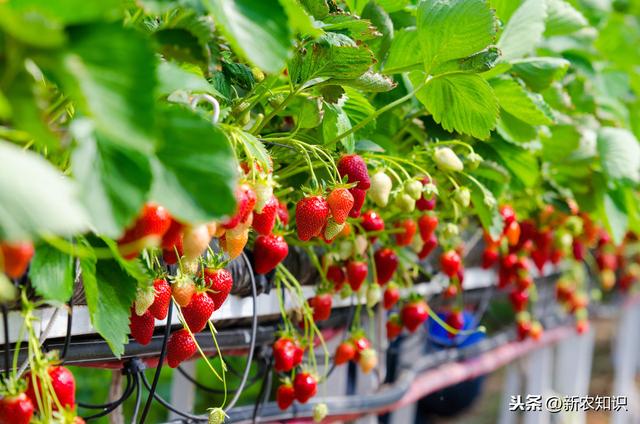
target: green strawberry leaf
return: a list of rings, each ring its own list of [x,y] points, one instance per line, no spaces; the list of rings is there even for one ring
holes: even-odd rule
[[[547,8],[547,15],[545,36],[550,37],[548,36],[571,34],[587,26],[588,22],[584,16],[569,3],[563,0],[546,0]]]
[[[513,14],[506,25],[499,40],[498,45],[502,52],[503,61],[509,61],[523,57],[533,52],[536,46],[542,39],[545,27],[546,9],[544,0],[525,0]]]
[[[116,238],[122,234],[124,228],[131,223],[138,214],[147,198],[151,187],[152,177],[150,162],[147,156],[133,149],[114,143],[107,137],[98,132],[94,134],[90,133],[90,121],[75,121],[73,129],[79,144],[72,154],[72,167],[75,179],[79,182],[81,199],[91,217],[92,226],[100,233]]]
[[[77,198],[77,186],[73,180],[63,175],[41,156],[0,140],[0,239],[17,241],[34,239],[39,235],[49,233],[68,236],[85,231],[88,227],[87,213]]]
[[[468,134],[480,139],[487,139],[495,126],[497,121],[499,109],[497,100],[489,84],[479,75],[464,73],[450,73],[432,78],[427,83],[416,95],[419,101],[424,104],[428,111],[432,114],[435,121],[448,131],[456,131],[464,134]],[[415,87],[424,77],[424,73],[412,72],[410,76]]]
[[[625,129],[608,127],[604,127],[598,132],[597,143],[597,148],[600,159],[600,163],[605,174],[609,179],[614,180],[627,181],[635,183],[640,182],[640,145],[638,141],[632,133]]]
[[[116,260],[98,260],[94,257],[85,257],[80,259],[83,285],[92,326],[106,341],[115,356],[119,358],[124,352],[124,345],[128,343],[129,323],[130,308],[135,298],[136,290],[136,281],[120,267]]]
[[[237,53],[241,54],[252,63],[268,72],[276,73],[282,70],[291,51],[292,43],[288,17],[284,9],[278,0],[236,0],[232,1],[220,0],[206,0],[205,4]]]
[[[186,222],[207,222],[232,213],[235,207],[234,189],[237,178],[237,162],[228,140],[223,131],[193,112],[180,106],[168,106],[161,110],[157,121],[161,124],[156,156],[152,163],[153,177],[152,198],[167,208],[175,218]]]
[[[543,90],[550,86],[555,81],[557,81],[564,76],[571,62],[561,58],[547,57],[532,57],[534,58],[519,59],[511,61],[512,66],[511,71],[513,74],[521,79],[534,91],[538,92]]]
[[[419,4],[417,16],[417,29],[419,41],[422,48],[425,69],[429,74],[438,65],[448,61],[467,57],[482,50],[494,41],[496,22],[492,11],[484,0],[436,0],[434,1],[424,1]]]
[[[527,90],[520,84],[511,78],[500,78],[498,79],[492,79],[490,83],[501,107],[504,110],[513,116],[530,125],[552,125],[555,121],[551,108],[546,104],[541,95],[532,93]]]
[[[29,271],[29,279],[37,294],[44,299],[63,303],[68,301],[71,297],[73,292],[75,269],[75,263],[74,258],[47,244],[42,244],[37,246],[35,254],[30,264]]]

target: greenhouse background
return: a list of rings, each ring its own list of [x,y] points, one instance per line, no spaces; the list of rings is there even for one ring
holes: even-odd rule
[[[289,423],[428,424],[630,424],[640,422],[639,367],[640,331],[640,0],[123,0],[0,0],[0,424]]]

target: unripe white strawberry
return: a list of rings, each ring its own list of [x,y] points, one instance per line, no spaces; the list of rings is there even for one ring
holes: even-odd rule
[[[145,287],[138,287],[136,294],[136,298],[134,304],[135,313],[139,316],[143,315],[153,303],[155,299],[155,294],[154,289],[152,284],[150,284]]]
[[[208,424],[223,424],[226,418],[226,414],[222,408],[211,408],[209,411]]]
[[[312,411],[313,418],[316,423],[320,423],[328,414],[329,410],[328,411],[328,406],[324,403],[318,403],[320,404],[316,404],[313,408],[313,413]]]
[[[260,177],[255,184],[253,188],[256,195],[256,200],[255,209],[254,209],[256,213],[261,213],[265,205],[266,205],[273,195],[273,182],[270,176],[266,177]]]
[[[382,294],[380,286],[377,284],[370,284],[367,289],[366,296],[367,307],[371,308],[380,302]]]
[[[183,254],[187,261],[196,259],[206,250],[209,245],[211,238],[207,225],[197,225],[195,226],[189,226],[185,228],[183,239]]]
[[[415,208],[416,200],[407,193],[402,192],[397,195],[395,199],[395,204],[398,209],[403,212],[408,212],[406,213],[412,212]]]
[[[459,205],[463,208],[467,208],[469,206],[470,202],[470,196],[471,194],[468,188],[464,187],[460,187],[454,191],[454,198]]]
[[[433,158],[436,164],[441,170],[449,172],[459,172],[463,170],[464,166],[462,162],[452,149],[445,147],[436,148],[434,153]]]
[[[366,236],[365,236],[361,234],[355,237],[355,253],[359,255],[364,255],[367,249],[368,243]]]
[[[7,277],[4,273],[0,272],[0,302],[7,302],[15,300],[18,296],[18,290]]]
[[[374,202],[377,206],[382,207],[386,207],[388,203],[390,192],[392,188],[392,180],[384,171],[380,170],[375,173],[371,178],[371,186],[368,195]]]
[[[344,240],[339,243],[338,248],[338,254],[340,259],[342,260],[346,260],[350,258],[352,256],[353,252],[353,247],[354,247],[352,242],[348,240]]]
[[[358,363],[361,369],[365,374],[369,373],[372,369],[376,367],[378,363],[378,358],[375,350],[371,348],[367,348],[360,352],[360,357]]]

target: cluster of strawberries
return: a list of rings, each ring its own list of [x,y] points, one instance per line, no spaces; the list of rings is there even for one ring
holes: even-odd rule
[[[54,422],[65,424],[84,424],[84,420],[76,414],[76,403],[75,399],[76,391],[75,379],[70,370],[65,367],[57,365],[48,365],[44,371],[47,380],[43,386],[40,376],[33,376],[28,371],[23,378],[7,393],[0,400],[0,424],[27,424],[31,423],[35,413],[40,412],[46,399],[51,400]],[[51,399],[53,395],[56,399]]]
[[[284,333],[278,338],[273,345],[274,369],[280,373],[291,373],[293,370],[293,379],[288,377],[283,379],[282,383],[278,388],[276,394],[276,400],[279,407],[284,410],[290,407],[292,403],[296,400],[301,403],[305,403],[317,393],[318,376],[304,369],[298,369],[302,363],[305,349],[300,341],[292,335]]]

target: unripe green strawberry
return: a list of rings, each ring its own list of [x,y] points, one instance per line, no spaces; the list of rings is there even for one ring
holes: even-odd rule
[[[328,406],[324,403],[319,403],[319,404],[314,405],[312,414],[313,416],[314,422],[319,423],[328,415],[329,409],[328,411]]]
[[[395,204],[398,209],[403,212],[408,212],[406,213],[412,212],[415,208],[416,200],[408,194],[404,193],[399,193],[395,199]]]
[[[416,180],[407,180],[404,184],[404,192],[416,200],[421,199],[423,186],[421,182]]]
[[[392,180],[384,171],[380,170],[375,173],[371,178],[371,185],[369,195],[376,205],[380,207],[386,207],[388,203],[390,193],[392,186]]]
[[[324,238],[326,241],[330,241],[334,239],[343,229],[345,225],[344,223],[340,224],[335,221],[331,216],[327,222],[324,233]]]
[[[7,277],[4,273],[0,273],[0,302],[7,302],[15,300],[18,296],[18,290]]]
[[[463,208],[467,208],[469,206],[470,202],[470,192],[468,188],[464,187],[460,187],[454,191],[454,198],[457,203]]]
[[[211,408],[209,411],[208,424],[223,424],[226,418],[226,414],[222,408]]]
[[[134,303],[135,315],[142,316],[154,302],[155,296],[153,285],[149,284],[144,287],[140,287],[137,289],[135,302]]]
[[[464,166],[462,162],[452,149],[446,147],[442,147],[436,149],[433,155],[434,160],[439,169],[448,172],[459,172],[463,170]]]
[[[477,169],[480,164],[483,160],[483,158],[479,155],[477,153],[473,152],[467,157],[468,165],[468,169],[473,170]]]
[[[338,248],[338,253],[339,257],[341,260],[345,260],[351,257],[353,252],[353,247],[354,247],[352,242],[348,240],[344,240],[339,243]]]

